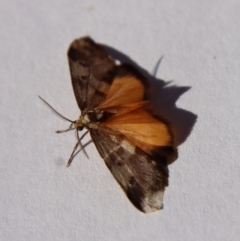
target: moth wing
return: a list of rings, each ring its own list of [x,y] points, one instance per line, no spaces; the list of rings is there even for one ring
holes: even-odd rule
[[[122,64],[118,66],[117,65],[114,79],[105,99],[99,105],[97,108],[102,110],[106,108],[108,109],[134,103],[148,100],[148,89],[149,85],[148,81],[136,68],[131,65],[127,64]]]
[[[102,47],[94,42],[91,38],[87,37],[82,37],[84,38],[77,39],[72,42],[68,50],[68,58],[72,82],[74,92],[78,105],[81,110],[88,109],[93,109],[102,102],[105,98],[115,75],[115,63],[113,59],[108,55]]]
[[[161,160],[163,164],[167,165],[172,163],[177,157],[177,150],[174,135],[172,130],[171,125],[158,116],[154,114],[150,106],[143,102],[132,104],[119,108],[117,114],[104,121],[104,125],[113,130],[122,134],[135,145],[149,154],[154,158]]]
[[[165,165],[162,164],[161,160],[157,160],[133,144],[121,134],[111,130],[105,126],[101,125],[98,129],[90,130],[92,139],[101,156],[117,181],[120,185],[134,206],[143,212],[152,212],[163,208],[162,201],[165,187],[168,185],[168,173]]]

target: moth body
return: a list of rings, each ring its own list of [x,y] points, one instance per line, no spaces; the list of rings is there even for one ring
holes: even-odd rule
[[[165,187],[168,186],[168,175],[167,166],[177,159],[177,149],[175,141],[175,136],[171,126],[165,119],[156,114],[149,104],[149,98],[148,94],[149,82],[135,67],[129,64],[117,64],[109,55],[100,44],[96,44],[90,37],[84,37],[73,41],[68,50],[68,57],[73,88],[77,103],[81,111],[80,117],[74,122],[64,118],[72,123],[68,130],[76,129],[77,131],[81,130],[85,127],[88,131],[100,155],[104,160],[107,166],[129,199],[136,208],[143,212],[151,212],[162,209],[162,203]],[[75,154],[78,146],[83,149],[81,142],[82,138],[86,135],[87,131],[81,138],[78,137],[78,142],[75,147],[68,163],[69,166]]]

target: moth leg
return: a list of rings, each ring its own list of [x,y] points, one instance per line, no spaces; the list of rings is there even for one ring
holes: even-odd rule
[[[79,151],[83,150],[85,154],[87,157],[88,159],[88,156],[85,150],[84,151],[84,147],[81,142],[81,141],[86,135],[89,131],[87,131],[80,137],[79,138],[78,131],[76,130],[77,139],[78,139],[77,143],[75,145],[68,161],[66,167],[69,167],[71,164],[73,160],[73,159]],[[76,153],[76,151],[79,145],[80,147],[80,148]]]
[[[67,163],[66,167],[69,167],[71,164],[73,160],[74,154],[79,144],[79,142],[77,142],[73,149],[73,150],[69,159]]]
[[[63,130],[57,130],[56,133],[59,133],[57,134],[62,133],[63,133],[76,129],[74,125],[74,123],[71,123],[69,127],[67,129]]]
[[[86,136],[89,131],[87,131],[80,137],[79,138],[79,133],[80,132],[76,131],[78,142],[80,146],[80,150],[83,150],[84,153],[87,158],[89,159],[89,158],[85,150],[83,144],[82,146],[81,140]]]
[[[86,144],[83,145],[83,149],[84,148],[89,145],[92,141],[93,140],[89,140]],[[82,149],[80,149],[74,154],[73,158],[79,153]]]

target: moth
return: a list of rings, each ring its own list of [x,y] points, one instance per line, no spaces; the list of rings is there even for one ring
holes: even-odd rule
[[[56,131],[59,133],[71,130],[76,130],[78,140],[69,159],[67,166],[70,165],[74,157],[80,150],[84,150],[81,141],[84,136],[89,132],[94,143],[100,155],[116,180],[120,185],[127,196],[134,206],[141,211],[147,213],[162,209],[163,205],[163,196],[165,188],[168,184],[168,173],[167,166],[173,162],[177,157],[177,149],[175,141],[175,135],[170,124],[154,112],[149,103],[149,98],[148,94],[149,86],[149,82],[136,68],[129,64],[124,63],[120,64],[116,64],[114,59],[107,53],[101,45],[96,43],[89,37],[84,37],[74,40],[71,44],[68,50],[68,58],[73,89],[77,103],[81,111],[80,117],[76,121],[72,121],[64,117],[57,112],[58,115],[71,123],[69,128],[64,131]],[[87,132],[81,137],[77,134],[85,128]],[[43,100],[51,108],[51,106]]]

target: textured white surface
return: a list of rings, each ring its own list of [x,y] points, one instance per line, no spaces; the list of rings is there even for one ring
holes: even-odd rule
[[[240,30],[240,2],[236,0],[198,1],[183,0],[153,1],[138,0],[126,1],[89,1],[85,0],[21,1],[8,0],[0,2],[0,59],[1,63],[0,80],[0,116],[1,152],[0,240],[40,240],[166,240],[170,241],[177,240],[239,240],[240,234],[240,191],[239,129],[240,111]],[[66,51],[72,39],[85,35],[90,35],[98,42],[104,43],[128,55],[131,59],[150,72],[159,58],[164,55],[156,77],[166,80],[173,80],[172,85],[193,87],[177,99],[177,107],[195,114],[198,118],[189,137],[179,146],[179,158],[170,168],[170,184],[164,195],[164,210],[151,214],[142,214],[133,207],[114,180],[96,150],[94,144],[90,144],[86,149],[89,159],[82,154],[78,155],[70,168],[66,169],[65,164],[75,143],[73,133],[58,135],[53,130],[66,128],[68,124],[54,116],[36,96],[40,95],[68,118],[77,119],[79,112],[72,90],[66,55]],[[184,126],[185,119],[178,115],[179,123]]]

